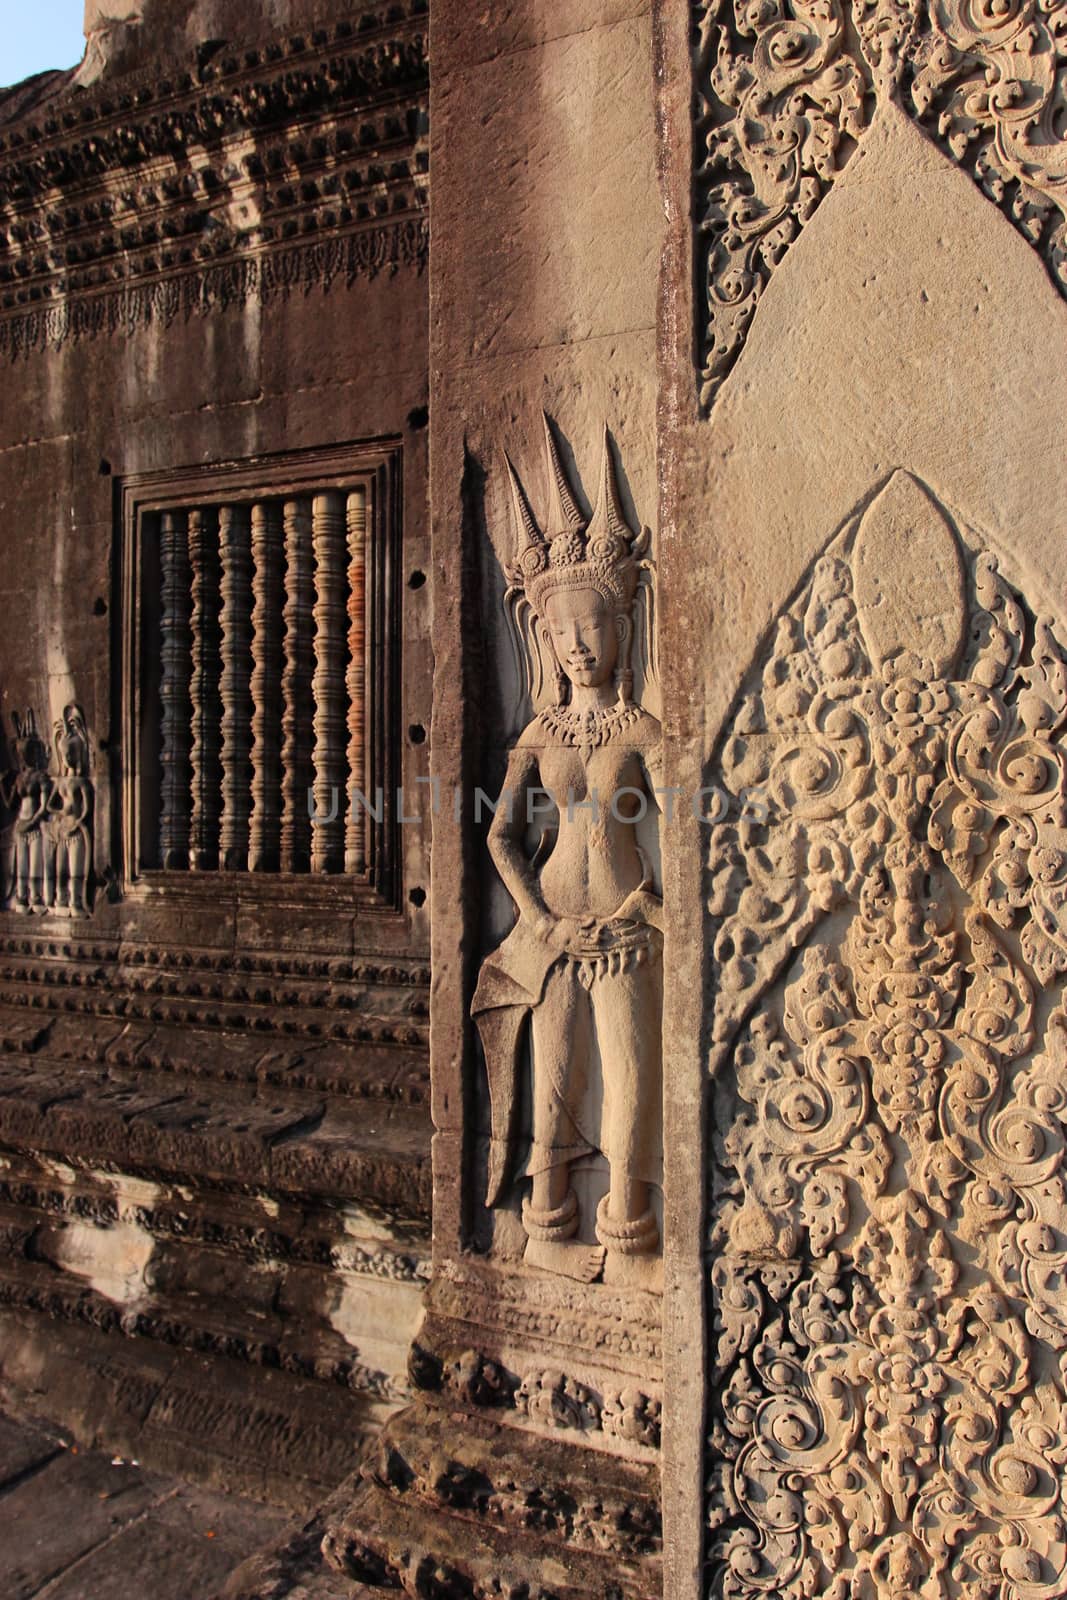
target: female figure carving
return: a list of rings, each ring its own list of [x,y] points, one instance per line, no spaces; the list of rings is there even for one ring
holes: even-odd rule
[[[16,772],[7,774],[3,787],[3,799],[8,807],[18,805],[14,828],[14,875],[15,911],[23,914],[46,911],[51,895],[53,871],[52,841],[48,835],[46,823],[53,792],[52,781],[47,772],[47,754],[37,731],[33,710],[27,710],[24,715],[14,714]]]
[[[606,437],[600,499],[588,529],[569,489],[546,418],[546,442],[554,510],[544,534],[538,529],[514,469],[507,463],[523,547],[510,594],[524,602],[555,680],[555,699],[526,726],[509,760],[505,788],[489,836],[490,851],[519,914],[515,928],[483,965],[473,1005],[489,1068],[492,1128],[488,1205],[501,1204],[511,1177],[518,1137],[519,1067],[526,1019],[530,1032],[532,1132],[526,1175],[532,1183],[522,1209],[528,1263],[573,1277],[655,1286],[660,1272],[658,1228],[651,1191],[662,1182],[661,951],[662,906],[648,855],[638,842],[635,824],[654,804],[661,749],[660,722],[633,701],[631,652],[635,595],[648,534],[634,535],[622,516],[611,451]],[[577,1240],[582,1221],[571,1174],[574,1164],[598,1150],[608,1160],[609,1186],[596,1211],[596,1245]],[[550,796],[555,816],[530,857],[523,842],[539,796]]]
[[[86,893],[92,859],[92,837],[91,826],[93,795],[89,775],[89,744],[83,713],[77,704],[68,704],[54,726],[54,741],[59,773],[50,803],[56,822],[55,877],[55,907],[60,913],[78,917],[87,913]]]

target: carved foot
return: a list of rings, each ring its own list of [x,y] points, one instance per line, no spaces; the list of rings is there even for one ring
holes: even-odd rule
[[[524,1260],[530,1266],[584,1283],[590,1283],[596,1280],[604,1267],[605,1251],[602,1247],[586,1245],[570,1241],[557,1242],[531,1237],[527,1243]]]
[[[609,1215],[609,1195],[604,1195],[598,1205],[596,1220],[597,1238],[611,1250],[631,1256],[648,1254],[655,1250],[659,1242],[659,1229],[654,1212],[649,1208],[635,1218],[619,1221]]]
[[[572,1242],[578,1226],[578,1205],[574,1191],[570,1189],[559,1207],[548,1209],[536,1207],[528,1200],[524,1201],[522,1210],[523,1224],[528,1236],[524,1260],[531,1266],[583,1282],[593,1282],[603,1268],[604,1249]]]
[[[603,1283],[615,1287],[638,1289],[657,1294],[663,1294],[663,1260],[660,1254],[628,1255],[609,1249],[606,1254],[603,1272]]]
[[[608,1212],[609,1196],[605,1195],[597,1207],[596,1234],[607,1250],[603,1281],[618,1286],[636,1287],[662,1293],[663,1275],[662,1256],[658,1253],[659,1231],[654,1213],[649,1209],[633,1220],[618,1221],[610,1217]]]

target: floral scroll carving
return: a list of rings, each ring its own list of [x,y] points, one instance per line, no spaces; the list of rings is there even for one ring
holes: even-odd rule
[[[970,175],[1040,252],[1056,285],[1067,294],[1067,136],[1064,128],[1067,10],[1064,0],[739,0],[697,0],[694,6],[697,210],[702,401],[707,407],[740,352],[759,297],[773,271],[853,153],[882,97],[895,99]]]
[[[806,590],[786,613],[720,747],[720,778],[738,805],[712,838],[708,884],[714,932],[716,1120],[711,1284],[714,1384],[709,1448],[709,1595],[835,1600],[1048,1600],[1067,1592],[1067,1006],[1067,659],[1052,619],[1032,613],[987,551],[913,477],[898,471],[818,561]]]

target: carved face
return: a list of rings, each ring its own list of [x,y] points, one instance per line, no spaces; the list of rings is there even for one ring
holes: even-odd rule
[[[84,722],[80,708],[74,704],[64,708],[63,721],[56,724],[56,748],[65,774],[84,776],[87,767],[88,745]]]
[[[620,640],[627,626],[627,620],[616,613],[599,591],[591,587],[555,590],[547,599],[545,606],[545,630],[552,643],[559,664],[572,684],[582,687],[597,688],[610,680],[618,659]]]

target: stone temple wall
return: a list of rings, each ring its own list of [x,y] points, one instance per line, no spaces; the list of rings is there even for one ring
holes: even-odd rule
[[[335,9],[311,31],[241,9],[209,49],[141,27],[124,59],[89,85],[49,79],[28,108],[17,90],[0,125],[0,360],[0,500],[5,525],[0,973],[0,1174],[2,1371],[92,1435],[307,1505],[350,1470],[354,1448],[408,1395],[407,1355],[429,1266],[428,829],[421,800],[430,704],[427,490],[426,26],[419,6]]]
[[[1064,720],[1062,68],[1054,13],[943,6],[507,6],[478,21],[438,0],[432,26],[433,316],[432,523],[449,601],[435,608],[434,769],[521,808],[434,834],[435,1263],[415,1369],[424,1397],[388,1425],[327,1541],[333,1560],[357,1579],[460,1594],[866,1597],[1059,1595],[1064,1583],[1061,1181]],[[540,785],[557,807],[520,811]],[[470,206],[472,173],[493,207]]]
[[[524,0],[342,9],[326,24],[272,13],[273,45],[214,41],[211,6],[159,10],[155,75],[137,77],[153,14],[135,20],[115,18],[99,80],[45,79],[8,97],[0,297],[5,504],[18,505],[3,685],[6,740],[0,1140],[8,1167],[7,1374],[174,1458],[209,1417],[216,1472],[257,1471],[305,1504],[350,1473],[300,1536],[235,1578],[230,1600],[299,1593],[305,1581],[427,1600],[1057,1600],[1067,1589],[1064,974],[1067,970],[1063,7],[931,0]]]
[[[688,275],[674,278],[670,500],[678,576],[709,641],[684,697],[688,750],[730,798],[722,827],[694,839],[679,868],[700,890],[682,935],[702,948],[703,985],[682,965],[676,1028],[690,1062],[666,1146],[681,1151],[699,1071],[708,1118],[699,1171],[706,1207],[679,1222],[688,1268],[703,1254],[703,1287],[692,1280],[682,1345],[705,1318],[701,1422],[692,1368],[677,1399],[691,1423],[675,1443],[688,1479],[672,1486],[708,1594],[890,1595],[1053,1595],[1062,1589],[1062,1290],[1057,1280],[1063,833],[1064,464],[1059,416],[1067,317],[1062,288],[1061,134],[1049,119],[1064,71],[1037,11],[876,7],[765,18],[747,33],[740,14],[695,7],[696,49],[678,70],[673,106],[675,192],[694,196]],[[764,55],[789,40],[795,57],[776,79]],[[683,1190],[698,1177],[690,1142],[675,1181]],[[694,155],[680,149],[696,91]],[[791,160],[769,160],[781,136]]]

